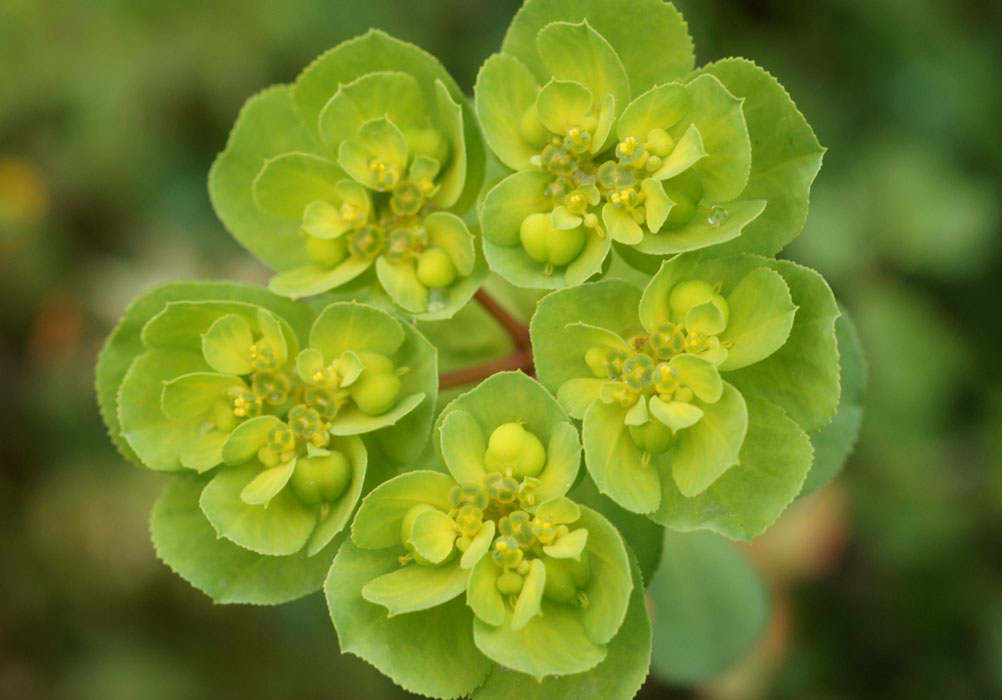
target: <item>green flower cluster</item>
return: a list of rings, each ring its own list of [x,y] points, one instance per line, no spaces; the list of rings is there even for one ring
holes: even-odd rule
[[[807,190],[821,160],[817,147],[811,162],[779,179],[760,177],[775,156],[775,141],[758,138],[764,112],[797,112],[779,87],[763,91],[747,80],[760,70],[739,61],[724,62],[693,74],[691,44],[674,9],[660,2],[635,1],[612,8],[605,2],[587,2],[570,11],[554,3],[529,2],[514,21],[501,52],[486,60],[476,83],[476,107],[487,142],[503,164],[515,171],[489,191],[480,210],[485,252],[491,267],[518,286],[552,288],[579,285],[600,272],[613,244],[628,263],[649,267],[647,256],[661,256],[715,246],[737,239],[768,207],[806,207]],[[779,128],[793,134],[806,128],[791,120]]]
[[[371,447],[393,444],[399,456],[410,460],[423,446],[437,387],[433,349],[413,330],[373,307],[344,302],[327,305],[311,323],[309,310],[256,289],[239,286],[173,284],[141,296],[114,333],[102,355],[98,379],[119,380],[117,391],[105,407],[105,416],[124,451],[142,465],[159,471],[187,473],[198,486],[196,502],[186,504],[188,517],[199,519],[190,536],[198,547],[212,549],[213,542],[198,540],[225,538],[227,545],[245,550],[243,558],[310,559],[325,549],[347,524],[364,489],[369,451],[363,436],[372,436]],[[179,553],[165,556],[174,567],[213,595],[218,582],[206,582],[204,552]],[[263,597],[287,595],[281,586],[271,591],[264,585]]]
[[[449,698],[471,692],[490,675],[502,676],[513,671],[535,677],[585,673],[604,661],[626,617],[635,583],[624,542],[614,526],[603,515],[566,497],[578,474],[581,449],[576,429],[544,387],[520,373],[500,373],[450,403],[439,416],[437,438],[447,472],[412,471],[380,484],[363,500],[352,526],[352,536],[336,557],[326,585],[331,614],[344,648],[365,658],[404,687]],[[401,626],[415,627],[434,624],[442,640],[429,645],[425,635],[412,640],[398,633]],[[388,650],[384,640],[390,636],[396,641]],[[499,674],[493,663],[510,670]]]
[[[750,255],[706,259],[692,252],[667,260],[642,292],[628,283],[611,280],[554,292],[543,300],[532,320],[531,330],[539,381],[552,390],[570,415],[581,420],[587,467],[598,487],[626,510],[647,514],[660,523],[689,530],[697,524],[748,540],[771,524],[799,491],[813,458],[808,435],[830,422],[840,398],[835,319],[840,315],[830,291],[819,275],[794,264]],[[755,496],[755,510],[731,507],[730,500],[751,487]],[[780,478],[763,479],[758,471],[767,467],[776,468]]]
[[[297,299],[356,283],[355,287],[371,281],[373,268],[377,283],[399,308],[421,318],[448,318],[469,300],[485,274],[477,268],[474,238],[459,215],[469,208],[482,176],[482,145],[461,91],[437,61],[419,49],[375,30],[327,52],[305,70],[292,86],[277,86],[249,100],[210,175],[210,194],[220,217],[240,242],[278,271],[269,284],[274,292]]]
[[[863,362],[850,325],[819,274],[773,256],[800,232],[823,149],[780,83],[749,61],[732,58],[694,70],[693,46],[682,17],[663,0],[527,0],[475,82],[474,110],[440,63],[423,51],[374,30],[324,53],[291,84],[273,87],[249,99],[210,174],[209,192],[219,217],[239,242],[277,271],[267,290],[227,283],[175,283],[139,296],[108,340],[97,369],[99,403],[112,439],[128,460],[175,476],[154,506],[150,529],[159,557],[215,601],[276,604],[323,588],[342,650],[359,655],[409,691],[440,698],[632,698],[651,665],[652,632],[643,597],[673,531],[709,530],[747,542],[768,528],[801,491],[809,472],[815,484],[836,473],[854,441],[858,420],[834,420],[847,385],[850,404],[859,398]],[[460,313],[485,281],[489,267],[513,285],[552,291],[538,300],[527,329],[537,381],[520,372],[494,373],[503,350],[485,314]],[[481,384],[438,409],[438,351],[482,362]],[[529,368],[525,329],[482,294],[476,297],[510,334],[517,352],[499,365]],[[484,188],[485,142],[493,152],[493,181]],[[478,374],[466,368],[440,381],[447,388]]]

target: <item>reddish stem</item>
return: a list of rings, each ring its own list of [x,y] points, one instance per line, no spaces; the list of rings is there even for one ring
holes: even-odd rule
[[[509,355],[493,361],[445,373],[439,376],[439,390],[475,383],[498,372],[520,369],[531,375],[535,372],[530,350],[520,350]]]
[[[516,348],[514,353],[493,361],[441,374],[439,378],[439,389],[443,389],[475,383],[498,372],[521,369],[534,377],[534,368],[528,327],[512,315],[484,290],[480,289],[475,294],[475,298],[490,315],[497,320],[512,340]]]
[[[475,293],[474,297],[488,313],[496,319],[512,339],[518,349],[522,350],[530,348],[531,344],[528,327],[513,316],[482,288]]]

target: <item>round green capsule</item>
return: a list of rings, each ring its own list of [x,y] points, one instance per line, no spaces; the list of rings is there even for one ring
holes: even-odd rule
[[[504,571],[497,579],[496,584],[498,591],[504,595],[516,595],[521,591],[523,584],[523,577],[513,571]]]
[[[336,450],[327,455],[298,459],[289,483],[294,494],[305,504],[314,505],[323,502],[333,502],[344,494],[352,478],[351,464],[345,455]]]
[[[368,415],[375,416],[383,414],[394,405],[399,395],[401,384],[391,360],[380,353],[360,352],[358,354],[364,368],[361,374],[350,386],[351,396],[359,410]]]
[[[654,128],[647,135],[647,149],[653,154],[660,157],[666,156],[674,149],[675,143],[674,139],[669,135],[667,131],[661,128]]]
[[[702,280],[690,280],[681,283],[672,288],[669,297],[669,305],[671,317],[680,321],[684,319],[687,312],[694,306],[708,302],[712,303],[720,312],[726,325],[729,315],[729,306],[725,298],[717,292],[713,286]]]
[[[441,248],[433,246],[422,252],[418,260],[417,269],[418,280],[425,286],[430,288],[445,287],[451,284],[456,279],[456,268],[450,256]]]
[[[520,239],[523,247],[531,258],[537,262],[560,266],[570,263],[580,254],[585,242],[585,232],[583,227],[579,226],[572,229],[557,229],[552,226],[551,215],[546,213],[534,213],[525,218],[520,228]]]
[[[546,457],[545,450],[539,438],[515,421],[501,425],[493,431],[489,439],[487,452],[484,459],[486,469],[490,472],[508,473],[517,478],[537,476],[544,469]]]
[[[377,416],[387,412],[395,404],[400,392],[401,381],[394,373],[373,373],[366,369],[351,387],[351,396],[359,410],[367,415]]]
[[[324,239],[306,235],[306,247],[307,253],[311,260],[321,267],[332,268],[341,262],[348,254],[346,241],[343,236],[331,239]]]
[[[665,452],[671,447],[673,435],[669,428],[656,420],[648,420],[648,422],[638,426],[634,425],[629,426],[629,433],[634,442],[641,450],[654,454]]]

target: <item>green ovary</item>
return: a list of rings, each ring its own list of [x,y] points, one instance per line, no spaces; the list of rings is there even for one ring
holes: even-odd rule
[[[497,472],[516,478],[537,476],[544,469],[546,458],[545,449],[538,437],[524,428],[520,423],[513,422],[500,425],[489,437],[488,448],[484,456],[484,466],[490,472]]]
[[[444,250],[433,246],[421,253],[418,259],[417,272],[418,280],[427,287],[432,288],[449,286],[456,278],[456,269],[452,260]]]
[[[289,482],[290,487],[297,498],[307,505],[314,505],[324,502],[332,502],[341,497],[347,489],[352,477],[352,468],[347,458],[342,452],[332,451],[330,454],[302,459],[298,460]]]
[[[391,360],[385,356],[375,353],[359,353],[364,369],[359,377],[350,387],[351,397],[360,411],[371,416],[378,416],[388,411],[396,402],[400,392],[401,383]]]
[[[671,318],[676,321],[684,319],[686,314],[692,307],[709,302],[720,311],[726,325],[729,315],[729,307],[725,298],[718,293],[718,289],[713,285],[701,280],[690,280],[674,286],[669,295],[669,306]]]
[[[346,258],[348,254],[347,244],[343,237],[328,239],[319,238],[306,234],[306,247],[307,253],[311,260],[321,267],[333,268]]]
[[[536,213],[528,216],[522,223],[520,229],[520,240],[527,254],[535,261],[546,264],[550,270],[553,266],[562,266],[568,264],[577,258],[584,246],[585,240],[585,230],[580,226],[569,229],[558,229],[553,226],[550,214]]]
[[[641,426],[629,426],[629,431],[632,441],[643,451],[655,454],[663,453],[671,447],[673,439],[673,434],[669,428],[656,420],[649,420]]]

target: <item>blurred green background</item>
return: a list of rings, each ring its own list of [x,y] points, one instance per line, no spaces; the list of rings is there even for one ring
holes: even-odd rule
[[[132,296],[162,280],[188,278],[267,279],[267,271],[234,243],[212,214],[205,187],[207,171],[246,97],[273,83],[292,79],[317,53],[374,25],[434,52],[468,90],[483,59],[497,48],[517,1],[213,0],[202,2],[3,0],[0,10],[0,516],[0,697],[13,699],[392,698],[403,694],[363,662],[341,656],[320,595],[277,609],[217,607],[157,562],[147,539],[147,513],[162,481],[120,460],[105,436],[92,395],[92,368],[102,340]],[[650,679],[641,696],[736,698],[1002,698],[1002,241],[1001,4],[992,0],[875,0],[869,3],[688,0],[678,2],[696,42],[698,63],[743,54],[779,76],[828,149],[804,234],[783,254],[823,271],[856,320],[871,362],[866,417],[858,449],[835,484],[801,503],[748,551],[775,594],[771,624],[757,646],[726,674],[699,689],[674,688]]]

